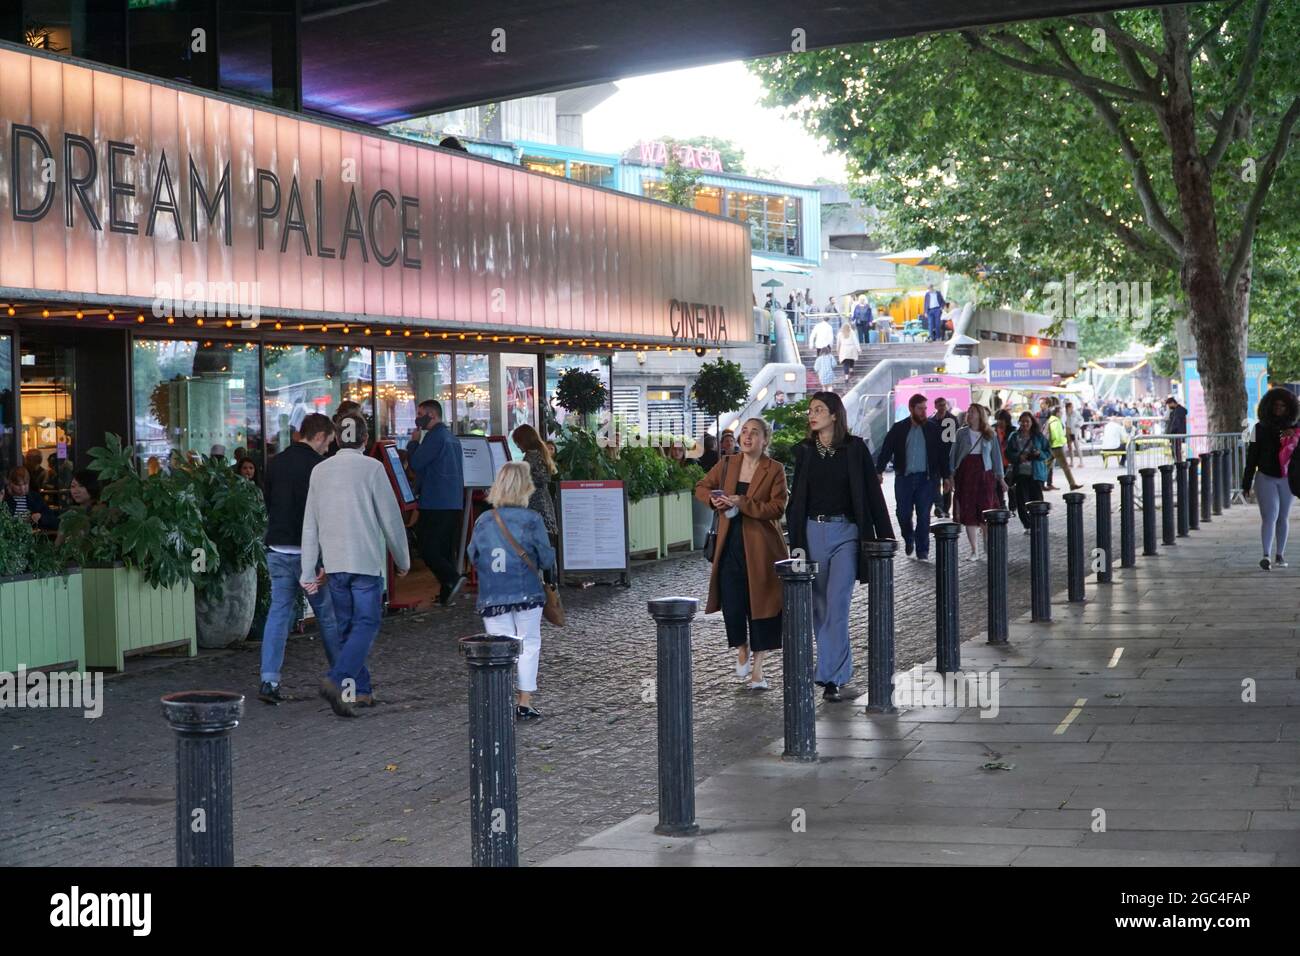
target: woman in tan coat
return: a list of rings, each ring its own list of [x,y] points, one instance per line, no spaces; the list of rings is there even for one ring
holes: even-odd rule
[[[695,487],[695,498],[712,506],[720,515],[706,613],[722,609],[729,647],[738,648],[737,677],[748,678],[751,690],[765,690],[770,686],[761,673],[764,654],[781,646],[782,589],[773,564],[789,555],[779,524],[787,503],[788,491],[783,466],[765,455],[771,434],[765,420],[753,417],[744,423],[739,434],[740,455],[724,456]]]

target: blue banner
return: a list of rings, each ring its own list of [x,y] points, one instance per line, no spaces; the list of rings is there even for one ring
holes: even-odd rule
[[[1053,377],[1051,358],[988,358],[985,363],[988,383],[1049,383]]]

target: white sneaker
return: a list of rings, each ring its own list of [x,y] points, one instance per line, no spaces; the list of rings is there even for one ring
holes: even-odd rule
[[[765,679],[758,681],[751,681],[747,687],[752,691],[769,690],[770,688],[769,682]]]
[[[752,659],[747,659],[744,664],[736,664],[735,671],[737,678],[743,679],[748,677],[752,670]]]
[[[971,553],[968,557],[968,562],[976,562],[980,559],[978,553]]]
[[[1273,560],[1273,566],[1279,568],[1285,568],[1289,566],[1284,557],[1280,555],[1276,555]]]

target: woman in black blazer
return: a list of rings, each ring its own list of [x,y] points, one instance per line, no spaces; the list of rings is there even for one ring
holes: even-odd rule
[[[843,402],[832,392],[815,392],[809,403],[809,436],[794,447],[795,470],[787,517],[791,546],[820,567],[813,583],[813,623],[817,649],[816,683],[824,688],[825,700],[840,701],[839,689],[852,677],[852,655],[847,628],[854,581],[865,581],[866,562],[861,559],[861,542],[895,538],[883,494],[877,480],[870,450],[862,439],[849,434]]]

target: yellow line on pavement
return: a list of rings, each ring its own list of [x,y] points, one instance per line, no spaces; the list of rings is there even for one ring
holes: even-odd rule
[[[1116,667],[1123,653],[1124,649],[1123,647],[1118,647],[1115,651],[1111,659],[1108,664],[1108,668],[1112,668]]]
[[[1063,734],[1072,722],[1078,717],[1086,703],[1086,698],[1079,698],[1072,709],[1054,731],[1054,735],[1059,735]]]

